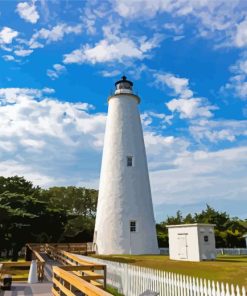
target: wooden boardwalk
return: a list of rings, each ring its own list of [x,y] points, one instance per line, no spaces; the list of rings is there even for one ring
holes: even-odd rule
[[[92,250],[88,248],[88,244],[26,244],[26,261],[24,267],[28,270],[26,267],[30,268],[31,261],[34,257],[37,261],[37,274],[41,282],[34,284],[27,283],[27,276],[23,277],[23,282],[14,281],[12,284],[11,291],[0,291],[0,296],[30,296],[35,295],[39,296],[80,295],[103,296],[109,296],[113,295],[105,291],[106,287],[106,266],[103,264],[96,264],[80,259],[74,254],[71,252],[78,252],[84,254],[92,253]],[[5,263],[2,267],[0,277],[4,274],[8,274],[12,275],[14,280],[16,280],[16,275],[23,274],[22,265]]]
[[[45,261],[46,265],[45,263],[45,268],[44,272],[45,278],[44,282],[47,281],[52,282],[52,267],[55,266],[59,266],[62,264],[52,259],[45,253],[40,253],[40,254]]]
[[[12,285],[11,291],[1,291],[0,294],[2,296],[30,296],[34,295],[43,296],[50,296],[52,295],[51,291],[52,287],[52,283],[50,282],[46,282],[34,284],[22,283],[15,282]]]

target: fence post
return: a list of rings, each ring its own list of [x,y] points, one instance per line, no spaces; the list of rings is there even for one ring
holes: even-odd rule
[[[242,296],[246,296],[246,291],[245,287],[242,287]]]
[[[242,296],[240,294],[240,290],[238,285],[237,284],[236,291],[236,295],[238,296]]]

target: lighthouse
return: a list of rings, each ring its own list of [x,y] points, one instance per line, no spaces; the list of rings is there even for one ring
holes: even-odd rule
[[[133,83],[124,76],[115,83],[115,91],[113,95],[108,98],[108,112],[105,135],[101,169],[99,191],[94,238],[94,248],[96,253],[104,255],[111,254],[158,254],[158,248],[151,193],[147,163],[142,127],[138,107],[140,99],[133,91]]]

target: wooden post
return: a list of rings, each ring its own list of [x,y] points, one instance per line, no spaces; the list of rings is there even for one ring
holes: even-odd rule
[[[28,243],[25,247],[25,261],[31,261],[32,259],[32,251],[29,246]]]
[[[103,268],[104,272],[104,287],[105,291],[107,287],[107,277],[106,279],[107,275],[107,268],[106,264]]]

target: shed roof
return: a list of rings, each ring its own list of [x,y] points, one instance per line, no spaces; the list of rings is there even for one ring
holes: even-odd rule
[[[214,224],[208,224],[198,223],[195,223],[191,224],[184,224],[170,225],[166,225],[167,228],[175,228],[190,227],[213,227],[216,225]]]

